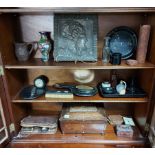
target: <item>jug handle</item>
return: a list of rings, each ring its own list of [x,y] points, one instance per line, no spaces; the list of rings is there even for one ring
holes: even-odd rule
[[[29,52],[29,56],[32,52],[34,47],[34,44],[32,43],[27,43],[27,46],[31,45],[32,46]]]
[[[121,80],[121,81],[125,86],[125,90],[127,86],[127,85],[125,81]]]

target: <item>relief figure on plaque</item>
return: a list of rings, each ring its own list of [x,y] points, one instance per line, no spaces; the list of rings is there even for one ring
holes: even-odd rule
[[[60,48],[62,52],[66,52],[65,53],[69,58],[72,55],[79,57],[83,55],[87,50],[87,46],[86,45],[87,41],[86,32],[84,26],[80,23],[78,21],[72,20],[73,21],[68,21],[64,22],[64,24],[62,26],[62,34],[61,32],[62,38],[62,43]],[[67,55],[68,54],[70,55]]]

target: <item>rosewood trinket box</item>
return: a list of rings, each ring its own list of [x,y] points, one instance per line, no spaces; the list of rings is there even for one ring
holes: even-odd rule
[[[62,133],[75,133],[73,134],[80,133],[99,133],[104,134],[105,128],[106,130],[107,123],[107,119],[105,116],[105,111],[103,110],[98,109],[97,107],[87,106],[86,107],[84,106],[80,107],[76,106],[77,107],[63,108],[61,116],[59,120],[60,121],[60,125]]]

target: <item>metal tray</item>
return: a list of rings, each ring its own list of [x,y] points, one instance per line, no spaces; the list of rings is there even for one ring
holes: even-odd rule
[[[129,88],[128,88],[126,92],[126,94],[122,95],[120,95],[114,88],[113,93],[108,93],[104,92],[101,86],[99,86],[99,94],[104,97],[108,97],[106,98],[111,97],[115,97],[113,98],[119,97],[120,99],[120,97],[124,98],[137,97],[135,98],[146,97],[147,95],[147,93],[143,90],[141,88],[137,88],[133,94]]]

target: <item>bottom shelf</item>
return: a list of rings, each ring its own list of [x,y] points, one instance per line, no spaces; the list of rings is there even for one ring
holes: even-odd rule
[[[83,147],[102,147],[100,148],[109,147],[145,147],[145,138],[141,135],[139,130],[136,127],[134,130],[134,136],[131,138],[117,137],[115,133],[112,125],[108,125],[106,130],[105,133],[106,134],[62,134],[60,130],[58,129],[57,133],[53,135],[49,134],[45,134],[29,135],[25,137],[16,137],[12,140],[11,145],[13,147],[53,147],[57,148],[61,147],[72,148],[78,147],[76,148]]]

